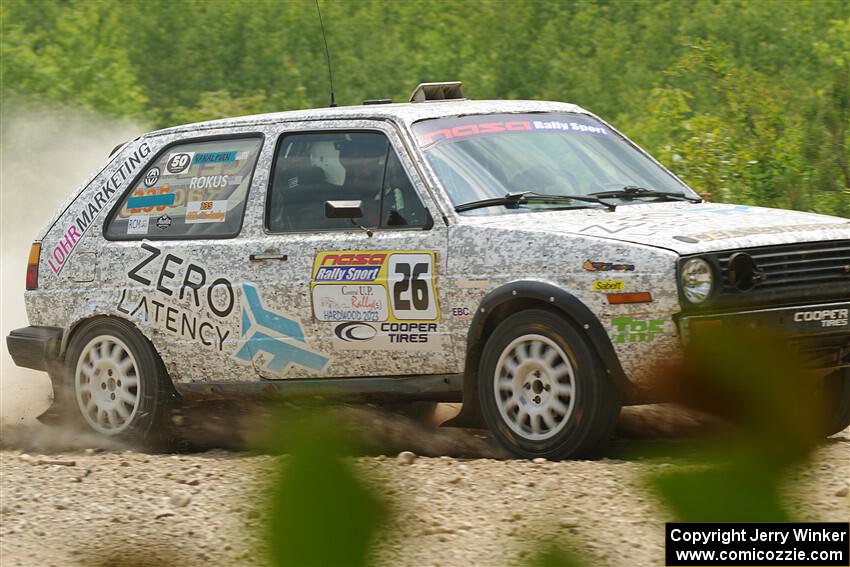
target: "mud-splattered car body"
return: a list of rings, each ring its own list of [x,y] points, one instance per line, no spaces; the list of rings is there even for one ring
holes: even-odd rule
[[[845,219],[797,212],[683,200],[623,199],[548,210],[545,206],[519,214],[501,214],[503,207],[472,215],[461,213],[428,155],[429,147],[455,137],[501,135],[514,122],[535,129],[534,116],[559,117],[596,135],[614,137],[695,197],[690,190],[606,123],[575,105],[547,102],[461,100],[320,109],[220,120],[155,131],[125,144],[112,155],[103,170],[84,184],[38,236],[37,287],[24,293],[31,327],[13,332],[7,341],[17,364],[50,371],[55,383],[69,367],[65,354],[79,325],[106,317],[124,320],[150,343],[179,394],[192,399],[296,393],[353,394],[463,402],[474,407],[482,349],[498,323],[511,314],[532,307],[552,310],[576,329],[628,404],[650,400],[652,362],[680,355],[694,320],[736,317],[783,324],[795,335],[819,335],[830,348],[820,367],[850,365],[847,310],[850,305],[850,223]],[[345,199],[326,187],[346,187],[337,162],[361,133],[376,134],[388,144],[383,175],[386,188],[390,161],[409,184],[381,191],[381,208],[393,194],[393,208],[406,199],[402,224],[350,218],[326,228],[298,228],[308,213],[286,216],[290,201],[274,209],[274,187],[305,188],[308,174],[280,174],[281,163],[297,164],[289,152],[305,151],[301,164],[324,177],[316,194]],[[706,305],[689,305],[680,284],[683,261],[703,257],[712,270],[713,286]],[[427,128],[436,119],[467,120],[456,127]],[[215,183],[231,193],[216,193]]]

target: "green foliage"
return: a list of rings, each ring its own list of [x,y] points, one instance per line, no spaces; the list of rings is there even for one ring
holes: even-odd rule
[[[339,434],[345,424],[333,425],[330,415],[318,409],[311,413],[304,411],[289,416],[272,429],[276,434],[287,431],[285,446],[291,454],[277,472],[270,500],[270,517],[267,540],[272,564],[283,567],[363,566],[368,564],[368,554],[382,524],[386,522],[387,511],[384,505],[360,479],[342,458],[351,448],[345,445]]]
[[[345,2],[323,0],[322,5],[334,67],[337,97],[341,104],[357,104],[368,97],[404,100],[418,81],[465,79],[465,93],[474,98],[528,98],[572,101],[603,116],[653,153],[697,190],[711,193],[711,199],[794,208],[850,216],[850,6],[845,0],[746,2],[730,0],[661,0],[556,2],[544,1],[365,0]],[[321,106],[329,102],[325,57],[314,0],[151,1],[92,0],[6,0],[1,6],[2,96],[94,109],[107,114],[142,119],[164,126],[231,115]]]
[[[692,346],[688,363],[690,370],[683,379],[685,384],[699,385],[698,395],[703,398],[707,393],[721,403],[720,407],[733,416],[738,428],[732,436],[713,440],[713,446],[703,448],[702,453],[707,462],[703,466],[657,475],[649,482],[680,522],[780,522],[791,521],[782,496],[782,485],[792,468],[804,462],[817,444],[823,391],[814,384],[802,361],[782,347],[784,340],[763,329],[758,333],[725,329],[716,333],[697,338]]]

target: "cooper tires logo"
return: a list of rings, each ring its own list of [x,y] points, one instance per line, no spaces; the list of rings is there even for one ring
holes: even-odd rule
[[[368,341],[375,337],[377,333],[376,329],[370,325],[358,322],[348,322],[337,326],[334,331],[336,336],[341,340],[348,342]]]
[[[799,311],[794,313],[793,320],[798,323],[820,323],[820,327],[842,327],[847,326],[850,321],[850,310],[841,308],[836,309],[829,309],[805,311]]]

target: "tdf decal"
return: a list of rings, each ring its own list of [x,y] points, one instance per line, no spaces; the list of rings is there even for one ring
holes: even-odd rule
[[[300,323],[264,308],[261,301],[256,286],[249,284],[242,284],[245,301],[242,312],[242,336],[246,338],[245,343],[236,354],[236,358],[251,362],[260,353],[259,359],[265,361],[261,353],[271,356],[271,360],[264,363],[264,367],[273,372],[282,372],[293,364],[318,372],[324,368],[329,361],[328,357],[313,352],[297,344],[283,341],[285,337],[306,346],[306,341]]]
[[[612,319],[612,322],[616,330],[614,337],[614,343],[654,342],[656,337],[665,333],[665,320],[661,319],[638,319],[630,317],[620,317]]]

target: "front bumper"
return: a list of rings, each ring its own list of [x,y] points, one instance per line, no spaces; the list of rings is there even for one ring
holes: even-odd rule
[[[62,328],[31,326],[11,331],[6,339],[9,352],[16,366],[42,371],[47,371],[53,362],[58,360],[63,333]]]
[[[850,366],[850,302],[835,302],[821,304],[717,314],[704,314],[689,316],[683,316],[678,320],[681,336],[686,346],[700,331],[722,328],[740,328],[778,332],[788,337],[789,344],[804,356],[813,368],[822,369],[835,369]]]

